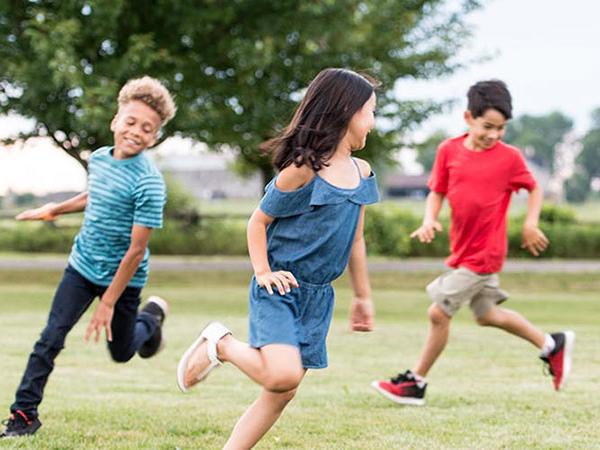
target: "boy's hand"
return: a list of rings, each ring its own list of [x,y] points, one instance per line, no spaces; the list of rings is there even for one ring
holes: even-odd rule
[[[443,228],[439,222],[435,221],[425,221],[421,226],[410,235],[411,238],[418,238],[421,243],[431,243],[435,237],[435,232],[441,232]]]
[[[522,243],[521,247],[526,249],[535,256],[537,256],[546,249],[549,244],[549,240],[544,234],[537,226],[525,224],[522,231]]]
[[[91,335],[95,332],[95,335],[94,339],[96,343],[98,342],[102,329],[105,329],[107,340],[112,343],[112,337],[111,324],[114,311],[114,306],[111,306],[101,300],[100,301],[89,323],[85,334],[84,341],[88,342]]]
[[[357,297],[354,297],[352,302],[350,316],[350,327],[352,331],[360,331],[365,332],[372,331],[374,327],[374,308],[372,300],[369,298],[361,299]]]
[[[52,221],[56,219],[57,215],[54,211],[56,204],[54,203],[48,203],[38,208],[30,209],[25,211],[19,214],[14,218],[17,220],[37,220]]]
[[[273,294],[272,286],[275,286],[280,294],[283,295],[290,292],[292,287],[299,287],[299,285],[292,273],[287,271],[269,272],[271,271],[260,274],[255,274],[256,281],[259,285],[267,290],[269,294]]]

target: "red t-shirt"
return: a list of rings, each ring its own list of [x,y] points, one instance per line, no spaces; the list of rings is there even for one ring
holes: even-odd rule
[[[530,191],[536,186],[536,182],[519,150],[500,141],[491,148],[480,152],[471,151],[464,146],[465,135],[449,139],[440,144],[428,185],[431,190],[446,195],[451,208],[450,244],[451,254],[446,261],[447,265],[454,268],[463,266],[477,273],[495,273],[501,270],[507,251],[506,218],[512,192],[524,188]]]

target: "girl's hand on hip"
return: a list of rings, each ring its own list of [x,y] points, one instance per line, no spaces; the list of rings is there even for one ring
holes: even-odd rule
[[[256,280],[259,285],[267,290],[270,295],[274,293],[272,286],[275,286],[280,294],[283,295],[290,292],[292,287],[299,287],[299,284],[291,272],[283,271],[269,272],[271,271],[255,275]]]

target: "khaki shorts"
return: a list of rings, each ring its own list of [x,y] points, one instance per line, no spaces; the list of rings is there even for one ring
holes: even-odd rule
[[[458,311],[463,304],[468,303],[474,314],[478,318],[484,317],[492,306],[502,303],[508,298],[508,294],[499,288],[499,278],[497,274],[478,274],[465,268],[461,267],[445,273],[431,282],[426,289],[433,302],[437,304],[451,317]]]

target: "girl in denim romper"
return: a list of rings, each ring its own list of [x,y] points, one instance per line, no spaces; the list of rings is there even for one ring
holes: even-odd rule
[[[179,387],[184,392],[207,377],[210,371],[225,361],[231,362],[264,388],[261,395],[239,420],[224,448],[251,448],[270,429],[294,394],[307,369],[327,367],[326,339],[333,311],[334,293],[331,284],[349,266],[354,292],[350,326],[357,331],[371,331],[373,323],[373,311],[366,265],[366,253],[363,235],[364,206],[378,201],[376,180],[367,162],[352,157],[351,153],[364,147],[367,135],[374,124],[375,95],[373,83],[363,76],[344,69],[325,69],[312,81],[287,130],[263,146],[274,153],[274,164],[280,173],[267,185],[265,195],[248,223],[248,247],[255,274],[250,284],[249,325],[250,345],[238,341],[225,326],[218,322],[209,324],[181,358],[177,373]]]

